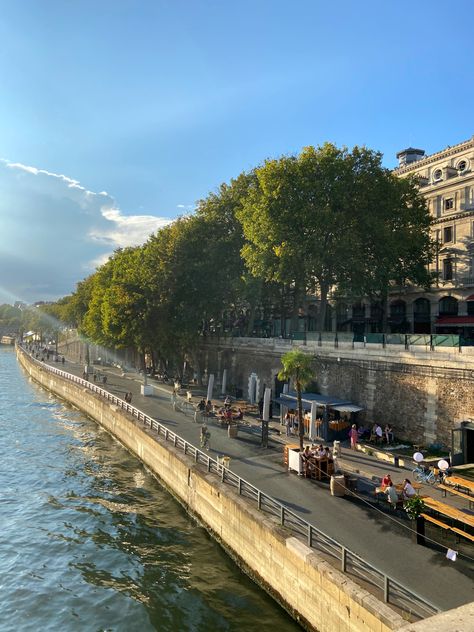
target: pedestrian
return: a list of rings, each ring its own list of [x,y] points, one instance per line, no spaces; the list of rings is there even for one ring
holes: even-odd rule
[[[356,424],[352,424],[352,426],[349,432],[350,444],[350,446],[352,450],[356,450],[357,449],[358,435]]]
[[[201,427],[200,436],[200,444],[201,448],[206,448],[207,452],[210,448],[209,441],[211,435],[205,422]]]
[[[286,430],[286,436],[291,436],[291,430],[292,422],[290,414],[288,410],[287,412],[284,419]]]
[[[65,358],[63,355],[61,361],[64,366],[65,363]]]

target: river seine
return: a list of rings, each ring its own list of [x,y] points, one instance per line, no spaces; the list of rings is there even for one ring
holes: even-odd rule
[[[237,631],[264,630],[295,631],[300,629],[273,601],[239,570],[220,548],[141,464],[96,424],[28,380],[17,363],[13,349],[0,346],[0,631],[148,631]]]

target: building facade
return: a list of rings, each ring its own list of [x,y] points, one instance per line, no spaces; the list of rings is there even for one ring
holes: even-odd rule
[[[414,176],[418,179],[420,191],[425,197],[433,220],[432,235],[436,245],[435,257],[430,270],[435,273],[435,282],[429,293],[419,288],[407,286],[390,299],[390,315],[407,331],[415,333],[446,333],[459,334],[467,338],[474,338],[474,136],[468,140],[426,157],[423,150],[410,148],[396,154],[400,165],[393,171],[398,177]]]

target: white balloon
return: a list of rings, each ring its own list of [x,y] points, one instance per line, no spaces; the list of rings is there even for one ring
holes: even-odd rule
[[[415,452],[413,455],[413,460],[418,463],[422,462],[424,458],[422,453],[420,452]]]
[[[442,459],[438,461],[438,468],[443,471],[448,469],[449,468],[449,464],[446,460]]]

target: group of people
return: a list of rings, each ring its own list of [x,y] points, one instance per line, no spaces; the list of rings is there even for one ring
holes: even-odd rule
[[[306,477],[310,477],[312,472],[317,466],[317,459],[332,459],[332,455],[330,449],[325,447],[322,443],[318,445],[306,446],[304,450],[300,455],[303,465],[303,472]]]
[[[386,474],[382,479],[380,490],[385,494],[390,505],[396,507],[398,502],[407,500],[415,496],[416,496],[416,491],[408,478],[404,479],[400,493],[397,490],[391,478],[390,474]]]
[[[394,442],[394,434],[392,426],[390,424],[386,424],[384,430],[376,421],[371,429],[365,428],[362,424],[358,427],[353,423],[349,432],[349,437],[352,449],[356,449],[357,443],[362,440],[367,440],[376,443],[381,443],[385,440],[388,445]]]

